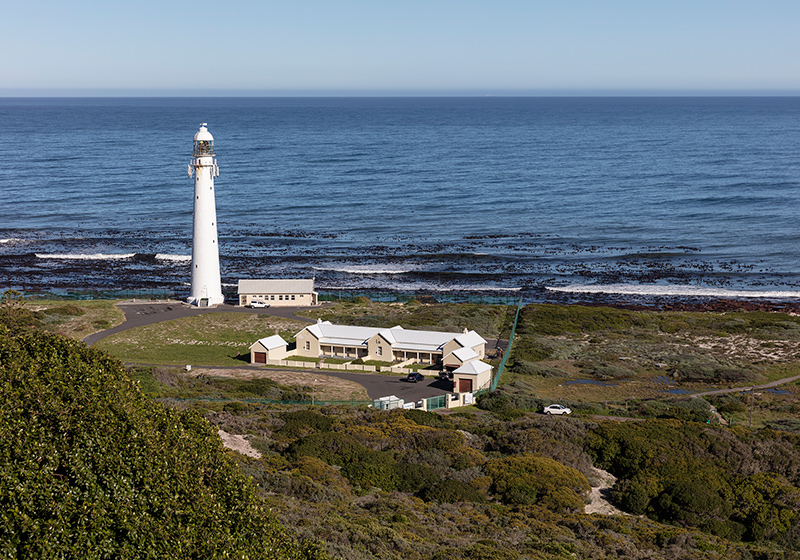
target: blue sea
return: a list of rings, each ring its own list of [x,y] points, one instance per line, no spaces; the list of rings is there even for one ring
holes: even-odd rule
[[[220,175],[215,182],[223,287],[230,294],[240,278],[314,277],[321,292],[427,294],[439,299],[483,295],[538,301],[578,301],[600,295],[627,301],[679,297],[798,299],[800,289],[800,97],[559,98],[0,98],[0,154],[5,167],[0,175],[0,287],[35,292],[120,294],[137,289],[186,296],[190,277],[193,183],[187,174],[193,136],[203,121],[214,136]]]

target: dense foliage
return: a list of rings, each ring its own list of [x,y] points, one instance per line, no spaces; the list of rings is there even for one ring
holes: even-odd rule
[[[604,380],[665,375],[676,383],[750,383],[771,375],[783,363],[794,363],[800,337],[800,318],[784,313],[771,313],[759,311],[718,313],[635,311],[615,308],[568,305],[535,304],[524,307],[521,312],[509,365],[512,372],[523,376],[568,377],[577,374],[585,378]]]
[[[317,558],[312,549],[303,550],[280,529],[221,445],[214,429],[197,414],[166,409],[143,396],[118,362],[75,341],[20,328],[14,323],[15,333],[0,325],[0,558]]]
[[[415,410],[379,411],[330,406],[312,411],[266,407],[234,415],[216,412],[208,415],[224,429],[247,434],[264,455],[258,459],[240,457],[242,470],[252,476],[283,523],[294,527],[300,536],[322,540],[331,554],[348,560],[397,559],[493,559],[620,558],[635,559],[716,558],[749,559],[800,558],[794,541],[796,477],[793,436],[673,420],[648,423],[594,423],[578,418],[547,417],[518,411],[514,417],[464,411],[443,415]],[[620,476],[613,490],[616,505],[637,516],[584,515],[589,485],[598,481],[593,461]],[[649,471],[650,460],[663,470]],[[728,436],[712,438],[716,429]]]
[[[735,540],[771,540],[794,550],[800,550],[800,436],[768,430],[753,432],[740,428],[726,428],[688,422],[666,421],[650,421],[636,424],[609,423],[598,426],[587,440],[587,448],[600,465],[620,477],[612,494],[623,509],[635,514],[646,514],[657,520],[700,528],[711,533]]]

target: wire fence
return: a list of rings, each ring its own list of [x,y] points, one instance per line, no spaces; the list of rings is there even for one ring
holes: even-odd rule
[[[432,294],[428,293],[416,293],[410,292],[406,293],[351,291],[340,290],[336,291],[318,291],[318,301],[334,302],[339,301],[350,301],[359,297],[365,297],[375,302],[390,303],[405,303],[414,300],[424,303],[469,303],[495,305],[513,305],[519,296],[515,294],[474,294],[453,292]]]
[[[498,367],[494,377],[492,381],[491,388],[492,391],[496,390],[498,383],[503,372],[511,351],[519,316],[522,306],[522,298],[520,296],[514,322],[511,331],[507,347],[502,360]]]
[[[160,400],[171,400],[183,402],[198,402],[225,403],[260,404],[293,405],[337,406],[335,405],[358,406],[366,406],[374,404],[372,400],[332,401],[328,401],[315,399],[307,400],[281,400],[254,398],[227,398],[205,397],[187,397],[183,398],[173,397],[164,397]]]

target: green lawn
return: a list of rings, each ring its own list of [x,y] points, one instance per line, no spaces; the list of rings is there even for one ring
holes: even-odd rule
[[[258,339],[278,333],[287,341],[293,340],[294,335],[307,324],[300,322],[266,315],[234,313],[209,313],[201,315],[158,323],[129,330],[100,340],[94,347],[106,350],[126,362],[166,365],[194,365],[235,366],[249,363],[249,346]]]

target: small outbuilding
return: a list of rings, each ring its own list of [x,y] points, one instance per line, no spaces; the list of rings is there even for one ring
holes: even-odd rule
[[[492,366],[479,360],[472,360],[453,371],[454,392],[459,393],[474,392],[483,389],[487,389],[491,385],[492,375]]]
[[[272,306],[303,307],[318,305],[318,294],[314,290],[314,279],[239,279],[238,284],[238,298],[240,306],[251,306],[255,301]]]
[[[251,364],[266,364],[268,359],[275,360],[285,359],[288,355],[287,344],[280,335],[274,335],[269,337],[263,338],[255,342],[250,348]]]

